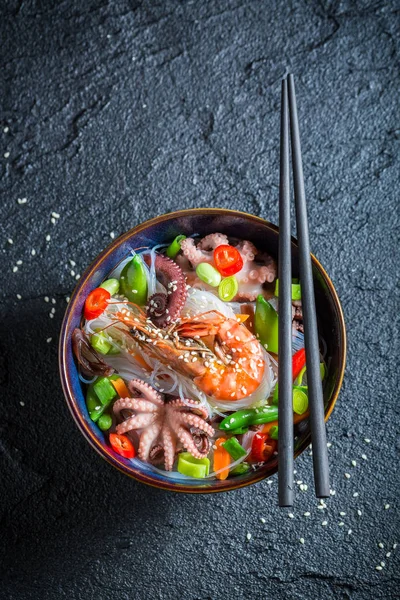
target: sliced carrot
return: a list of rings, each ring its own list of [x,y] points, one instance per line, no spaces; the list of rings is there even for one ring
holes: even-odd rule
[[[111,382],[116,391],[120,397],[121,398],[129,398],[131,395],[126,385],[122,379],[120,378],[113,380],[112,378]]]
[[[250,316],[249,314],[235,314],[236,317],[238,321],[242,322],[242,323],[246,321]]]
[[[129,352],[140,365],[141,366],[147,370],[150,371],[151,369],[145,360],[142,355],[138,354],[132,350],[129,351]]]
[[[225,449],[222,445],[227,439],[221,437],[216,440],[214,444],[216,447],[214,450],[213,465],[214,471],[218,471],[221,469],[225,469],[216,475],[216,478],[220,480],[224,480],[228,477],[229,473],[229,468],[223,468],[225,467],[229,467],[231,460],[230,454]]]

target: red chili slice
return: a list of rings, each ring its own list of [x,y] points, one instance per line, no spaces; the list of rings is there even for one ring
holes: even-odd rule
[[[127,436],[119,434],[114,433],[110,433],[109,438],[110,443],[114,451],[119,454],[125,458],[134,458],[136,453],[134,447],[132,443]]]
[[[235,274],[241,270],[243,266],[243,260],[238,250],[234,247],[230,245],[221,245],[214,249],[214,259],[217,270],[225,277],[228,277]]]
[[[85,302],[84,313],[85,319],[90,320],[99,317],[103,313],[107,306],[107,301],[111,298],[111,294],[106,290],[102,288],[96,288],[89,294]]]
[[[250,459],[254,462],[267,462],[272,456],[275,451],[277,446],[277,442],[271,439],[268,434],[259,432],[253,436],[252,448],[251,450]]]

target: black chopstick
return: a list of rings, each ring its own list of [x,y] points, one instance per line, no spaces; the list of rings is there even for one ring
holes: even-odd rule
[[[279,427],[278,432],[279,452],[278,473],[279,507],[293,506],[293,411],[292,388],[292,315],[291,292],[291,242],[290,217],[289,150],[288,92],[287,81],[283,79],[282,84],[281,106],[280,171],[279,206],[279,253],[278,270],[279,286],[278,309],[279,321],[278,336],[278,354],[279,364],[278,377],[279,399]]]
[[[311,436],[313,448],[313,464],[316,496],[320,498],[330,497],[329,472],[324,415],[324,407],[322,387],[320,372],[320,360],[318,336],[315,301],[311,258],[302,162],[297,110],[293,76],[291,73],[288,77],[288,87],[290,122],[294,190],[299,258],[299,268],[303,315],[304,332],[306,355],[307,377],[310,416]]]

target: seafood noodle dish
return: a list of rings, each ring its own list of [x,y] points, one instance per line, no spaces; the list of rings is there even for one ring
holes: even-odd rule
[[[278,359],[278,306],[279,284],[276,261],[248,240],[235,238],[216,232],[204,237],[179,235],[168,244],[136,248],[110,273],[108,279],[86,297],[80,328],[73,330],[72,345],[84,391],[88,417],[98,427],[110,449],[122,460],[175,479],[223,479],[239,477],[277,461],[279,420]],[[294,424],[308,417],[308,394],[302,319],[301,292],[298,280],[292,279],[293,352],[293,402]],[[321,357],[321,378],[325,373],[324,361]]]

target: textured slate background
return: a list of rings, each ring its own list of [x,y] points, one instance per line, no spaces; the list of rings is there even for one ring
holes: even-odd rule
[[[398,94],[399,70],[399,11],[395,3],[369,0],[267,2],[257,1],[145,2],[130,0],[45,1],[11,0],[1,4],[0,246],[2,271],[0,341],[1,420],[1,597],[8,599],[148,599],[220,600],[236,598],[357,599],[399,597],[399,550],[391,547],[399,540],[398,501],[398,365],[398,224],[399,129]],[[198,497],[171,495],[129,481],[100,459],[81,437],[66,408],[58,380],[57,338],[66,302],[78,275],[112,238],[148,217],[183,207],[214,206],[237,208],[277,221],[278,143],[280,78],[290,68],[296,76],[313,249],[332,277],[342,300],[348,326],[349,352],[345,383],[328,429],[334,494],[321,511],[313,495],[311,458],[308,453],[296,462],[297,478],[308,485],[308,491],[298,491],[292,517],[277,508],[277,480],[225,495]],[[51,211],[61,214],[53,225]]]

